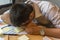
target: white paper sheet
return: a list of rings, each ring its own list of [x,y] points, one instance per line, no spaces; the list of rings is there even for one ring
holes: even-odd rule
[[[0,37],[0,40],[4,40],[4,38]]]
[[[44,38],[43,36],[43,40],[53,40],[49,38],[50,37],[45,36]]]

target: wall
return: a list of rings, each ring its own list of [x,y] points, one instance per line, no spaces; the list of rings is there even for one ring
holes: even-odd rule
[[[57,4],[60,8],[60,0],[48,0],[46,1],[51,1],[52,3]]]
[[[9,4],[7,3],[12,3],[12,1],[10,0],[0,0],[0,5]]]

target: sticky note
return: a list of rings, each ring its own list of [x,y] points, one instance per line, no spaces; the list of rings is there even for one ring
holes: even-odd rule
[[[25,35],[23,35],[19,37],[18,40],[29,40],[29,38]]]

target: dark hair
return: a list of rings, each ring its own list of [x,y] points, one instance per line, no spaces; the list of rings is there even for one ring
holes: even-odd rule
[[[29,20],[29,16],[30,14],[33,10],[33,7],[29,4],[22,3],[18,4],[14,4],[11,9],[10,12],[10,17],[11,23],[15,26],[20,26],[20,25],[28,20]]]

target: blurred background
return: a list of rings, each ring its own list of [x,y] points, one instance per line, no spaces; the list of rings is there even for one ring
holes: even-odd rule
[[[27,0],[0,0],[0,5],[11,3],[13,3],[11,2],[15,3],[25,2]],[[50,1],[56,4],[60,7],[60,0],[42,0],[45,1]]]
[[[44,1],[50,1],[56,4],[60,7],[60,0],[41,0]],[[16,0],[16,2],[23,2],[27,0],[25,0]]]
[[[0,14],[3,14],[4,12],[10,8],[11,8],[11,4],[12,5],[15,3],[25,2],[27,0],[0,0]],[[51,1],[52,3],[57,4],[60,8],[60,0],[39,0],[42,1]]]

